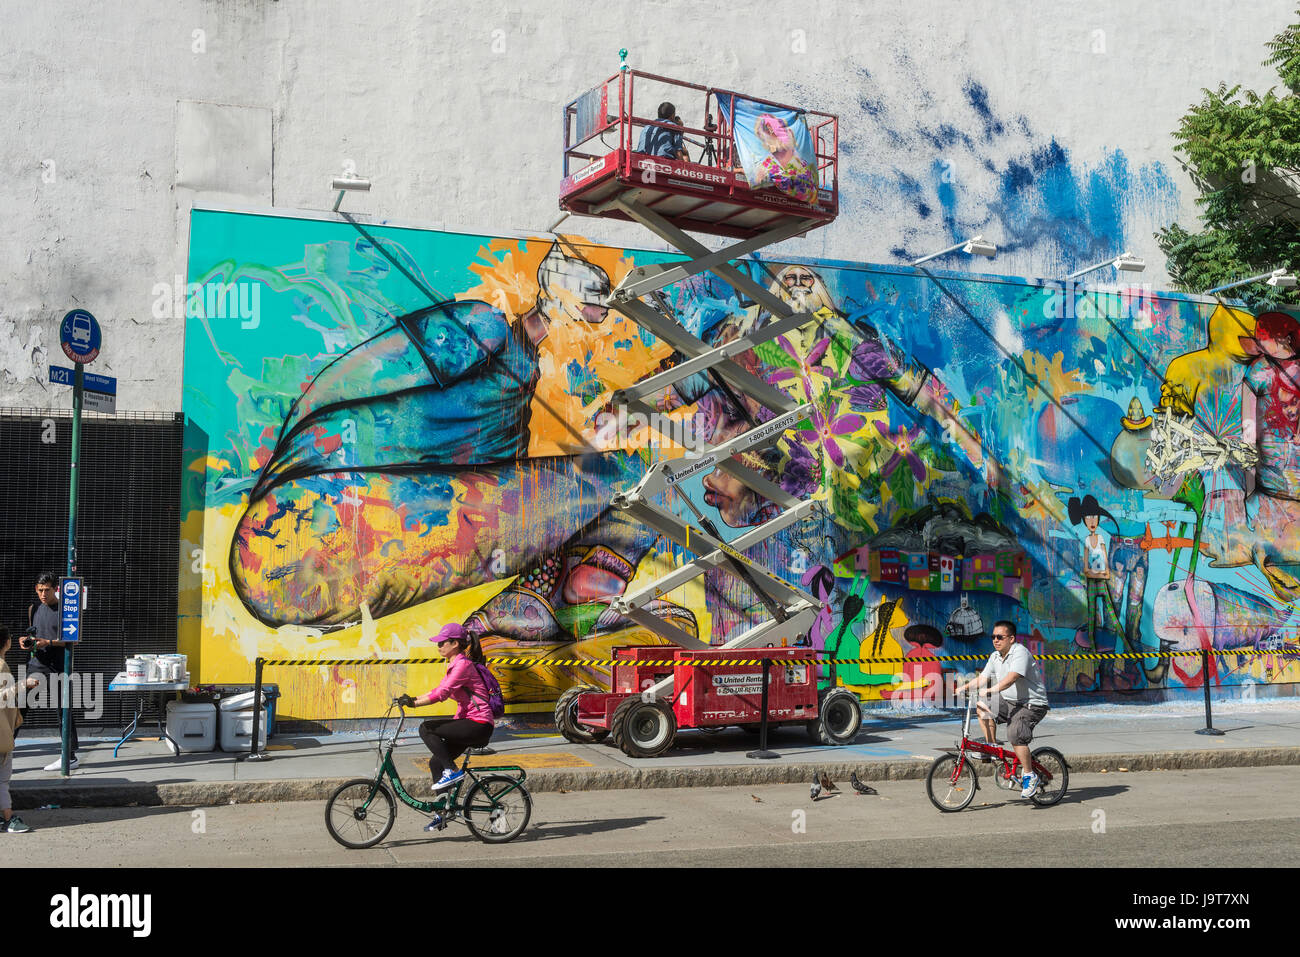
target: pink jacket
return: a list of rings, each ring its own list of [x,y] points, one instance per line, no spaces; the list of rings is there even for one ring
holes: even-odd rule
[[[490,707],[487,690],[474,665],[467,657],[461,655],[451,664],[442,682],[431,693],[433,703],[451,698],[458,706],[454,718],[466,719],[494,726],[494,720]]]

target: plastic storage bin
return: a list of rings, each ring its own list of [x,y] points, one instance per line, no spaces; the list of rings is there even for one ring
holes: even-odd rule
[[[224,707],[233,699],[237,701],[230,710],[237,710],[251,708],[253,693],[253,685],[221,685],[210,688],[219,705]],[[269,720],[267,730],[268,735],[272,736],[276,735],[276,720],[277,702],[280,692],[277,684],[264,684],[262,688],[263,696],[263,704],[268,708]]]
[[[172,700],[166,704],[166,723],[167,733],[176,743],[181,752],[209,752],[217,750],[217,711],[215,705],[210,703],[188,703]],[[248,733],[251,738],[251,728]]]
[[[221,750],[227,752],[251,751],[254,710],[250,709],[239,711],[227,710],[223,708],[220,712],[220,740]],[[268,716],[267,709],[263,707],[259,729],[259,750],[266,747]]]

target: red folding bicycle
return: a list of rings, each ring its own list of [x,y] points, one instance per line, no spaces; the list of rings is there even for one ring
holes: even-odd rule
[[[974,798],[978,785],[975,763],[979,762],[979,755],[986,755],[992,759],[993,780],[997,786],[1007,790],[1020,789],[1021,767],[1014,750],[972,739],[970,735],[971,714],[976,695],[969,693],[960,741],[955,748],[944,748],[945,753],[935,760],[927,776],[926,788],[930,801],[942,812],[955,812],[966,808]],[[1061,800],[1068,787],[1068,766],[1063,755],[1052,747],[1040,747],[1031,752],[1032,769],[1040,778],[1039,788],[1031,799],[1038,806],[1052,806]]]

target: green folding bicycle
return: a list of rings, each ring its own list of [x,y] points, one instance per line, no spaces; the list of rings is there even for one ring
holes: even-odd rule
[[[464,823],[477,838],[489,843],[503,843],[514,839],[525,829],[531,816],[532,798],[525,784],[525,771],[517,766],[469,767],[470,757],[467,753],[460,767],[465,774],[450,791],[430,801],[422,801],[410,795],[403,787],[392,757],[406,719],[405,709],[395,699],[388,712],[378,741],[379,759],[375,776],[347,781],[334,791],[327,801],[325,815],[327,830],[338,843],[350,849],[374,847],[388,835],[396,819],[397,804],[394,794],[413,809],[430,816],[437,830],[444,830],[449,822]],[[395,708],[400,716],[390,737],[388,726]],[[462,803],[460,796],[467,782],[471,782]]]

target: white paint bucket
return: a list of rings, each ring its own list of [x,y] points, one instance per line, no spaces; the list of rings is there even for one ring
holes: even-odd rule
[[[130,683],[145,683],[147,679],[147,665],[146,660],[138,656],[126,658],[125,667],[125,673],[126,681]]]
[[[184,664],[178,655],[160,655],[159,664],[160,681],[172,683],[179,681],[184,673]]]

